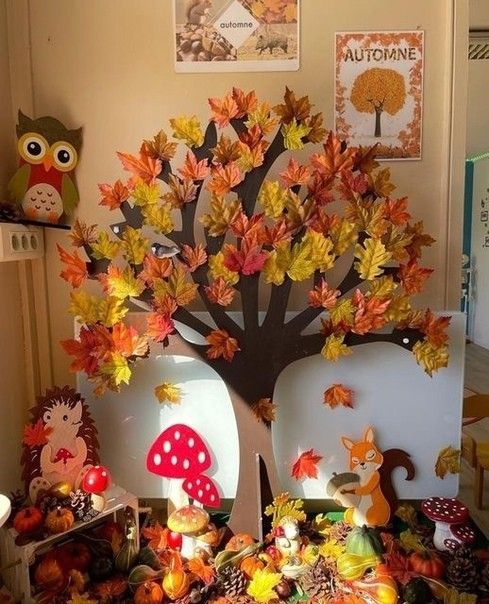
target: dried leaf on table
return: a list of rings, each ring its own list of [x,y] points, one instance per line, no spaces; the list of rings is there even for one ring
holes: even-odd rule
[[[297,480],[300,480],[304,478],[318,478],[318,470],[317,466],[323,457],[315,452],[312,448],[308,450],[304,451],[294,463],[291,472],[291,476]]]
[[[257,419],[263,422],[270,422],[275,421],[276,417],[276,413],[277,405],[273,403],[272,398],[262,398],[253,404],[251,408],[253,412]]]
[[[349,388],[342,384],[334,384],[324,391],[324,404],[329,405],[332,409],[338,406],[353,408],[353,390],[349,389]]]
[[[181,404],[181,389],[173,384],[168,382],[165,382],[160,385],[155,387],[154,391],[157,398],[160,403],[164,403],[167,402],[173,404]]]
[[[460,459],[461,451],[456,449],[451,445],[440,450],[435,465],[435,472],[437,477],[444,479],[447,473],[456,474],[460,473]]]

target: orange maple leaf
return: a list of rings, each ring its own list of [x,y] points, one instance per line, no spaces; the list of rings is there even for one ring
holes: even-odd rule
[[[213,567],[204,563],[203,559],[199,556],[196,556],[188,561],[188,569],[202,581],[206,584],[211,584],[214,578],[214,571]]]
[[[79,256],[77,250],[72,254],[70,254],[66,251],[58,244],[56,244],[60,259],[65,266],[64,270],[60,274],[61,277],[69,283],[73,288],[77,288],[81,286],[87,277],[88,273],[85,261]]]
[[[251,406],[252,411],[257,419],[265,423],[270,423],[276,419],[276,413],[277,405],[273,403],[272,398],[262,398],[257,401]]]
[[[42,446],[48,442],[48,438],[47,437],[51,434],[53,429],[50,427],[46,427],[44,423],[41,418],[34,424],[29,424],[24,427],[23,443],[30,447]]]
[[[253,90],[246,94],[240,88],[233,87],[232,95],[235,102],[238,108],[238,112],[236,115],[237,119],[243,117],[252,111],[256,109],[258,105],[258,100],[255,91]]]
[[[114,210],[120,208],[121,204],[129,198],[130,193],[128,188],[121,180],[117,180],[113,186],[106,183],[100,184],[98,185],[99,189],[102,194],[102,198],[98,205],[107,206],[110,210]]]
[[[391,299],[387,297],[372,297],[366,298],[364,294],[358,289],[357,289],[352,297],[352,302],[357,308],[354,318],[354,323],[350,331],[362,335],[379,328],[383,327],[387,321],[384,316],[386,311],[391,303]]]
[[[72,227],[69,235],[73,246],[76,247],[84,247],[85,245],[89,245],[93,243],[97,240],[97,229],[96,225],[88,225],[81,221],[77,219]]]
[[[127,326],[122,321],[114,325],[112,329],[112,338],[115,350],[121,353],[125,357],[137,356],[142,357],[146,356],[149,351],[147,338],[140,336],[136,329],[132,326]]]
[[[155,296],[154,301],[154,310],[159,313],[170,317],[177,311],[178,307],[178,303],[173,297],[168,294],[164,294]]]
[[[306,119],[310,116],[311,104],[307,95],[296,100],[295,93],[287,87],[284,96],[284,104],[279,104],[273,108],[274,112],[279,115],[282,123],[289,123],[295,118],[298,122]]]
[[[154,525],[142,528],[141,531],[142,536],[149,541],[148,546],[156,552],[167,549],[168,543],[168,537],[170,532],[168,528],[163,528],[157,521]]]
[[[230,362],[231,362],[236,352],[240,350],[237,340],[229,335],[227,331],[221,329],[217,330],[214,330],[205,338],[210,345],[207,350],[207,357],[210,359],[216,359],[221,357]]]
[[[398,277],[407,294],[410,295],[421,292],[423,290],[425,282],[429,277],[433,271],[433,269],[423,268],[418,265],[416,259],[414,258],[405,265],[399,265]]]
[[[297,480],[300,480],[304,478],[318,478],[318,470],[317,466],[323,457],[315,452],[313,448],[303,452],[292,466],[291,476]]]
[[[155,280],[160,279],[167,278],[171,275],[173,268],[173,262],[168,258],[157,258],[153,253],[146,255],[143,261],[143,270],[138,274],[139,279],[152,286],[154,286]]]
[[[244,239],[239,250],[231,244],[225,244],[223,248],[224,258],[224,266],[229,270],[242,274],[246,276],[254,274],[261,271],[268,257],[268,253],[261,250],[261,246],[255,244],[253,240]]]
[[[231,189],[242,181],[243,177],[241,172],[235,162],[230,162],[224,166],[220,165],[212,167],[211,178],[207,185],[207,189],[219,196],[223,196],[229,193]]]
[[[174,332],[174,323],[168,315],[157,312],[149,313],[146,319],[147,325],[147,330],[146,334],[157,342],[164,342],[169,335]]]
[[[215,98],[209,98],[208,101],[211,108],[213,122],[214,120],[219,128],[229,125],[231,119],[235,118],[240,113],[239,108],[235,100],[231,94],[227,94],[223,99]]]
[[[185,261],[188,268],[189,272],[193,272],[200,266],[204,264],[207,260],[207,254],[203,245],[198,243],[195,247],[185,244],[182,247],[182,251],[181,253],[182,257]]]
[[[329,388],[325,390],[324,395],[324,404],[328,405],[332,408],[339,406],[349,407],[352,408],[353,406],[353,391],[342,384],[332,384]]]
[[[356,152],[355,148],[344,148],[344,144],[330,131],[326,142],[323,146],[324,150],[324,154],[314,154],[311,158],[311,162],[316,169],[322,174],[328,178],[332,177],[352,167]]]
[[[140,155],[139,158],[133,155],[126,153],[116,152],[125,170],[130,172],[133,176],[131,180],[132,185],[140,179],[145,183],[149,185],[154,184],[156,178],[162,170],[162,163],[160,159],[155,159],[147,155]]]
[[[411,216],[407,211],[408,198],[404,197],[396,200],[388,199],[384,203],[385,208],[384,212],[385,218],[395,225],[400,226],[407,223]]]
[[[281,176],[286,186],[290,187],[298,185],[306,185],[311,177],[311,170],[309,166],[304,166],[300,165],[294,158],[290,158],[287,169],[280,173],[280,177]]]
[[[264,221],[264,213],[254,214],[250,219],[241,209],[230,225],[232,231],[236,237],[245,238],[254,238],[258,240]]]
[[[195,154],[189,150],[186,155],[186,158],[183,167],[179,168],[178,171],[184,180],[200,181],[208,177],[210,173],[210,169],[208,165],[208,161],[207,157],[198,162]]]
[[[426,312],[425,317],[420,329],[425,335],[430,344],[435,348],[439,348],[445,345],[448,341],[449,337],[447,331],[451,321],[451,317],[448,316],[436,317],[429,308]]]
[[[212,303],[221,305],[222,306],[228,306],[233,301],[236,291],[234,288],[227,284],[223,277],[219,277],[208,286],[205,286],[205,292],[208,298]]]
[[[341,294],[341,291],[329,287],[326,281],[322,278],[318,285],[315,286],[314,290],[309,291],[308,294],[309,305],[315,308],[321,308],[330,309],[334,307],[338,298]]]

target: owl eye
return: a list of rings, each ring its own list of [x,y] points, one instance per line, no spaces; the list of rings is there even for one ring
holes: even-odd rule
[[[63,142],[58,142],[53,145],[52,150],[53,157],[53,161],[55,165],[59,170],[64,172],[73,170],[76,164],[77,160],[77,154],[75,150],[69,143]]]
[[[23,136],[19,141],[19,153],[25,160],[31,163],[41,163],[45,155],[47,147],[45,139],[41,136],[36,134],[31,133]]]

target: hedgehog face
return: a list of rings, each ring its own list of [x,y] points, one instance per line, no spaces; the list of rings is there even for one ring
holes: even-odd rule
[[[79,400],[73,407],[61,400],[55,402],[52,407],[44,412],[43,416],[43,420],[47,428],[52,428],[51,437],[62,434],[65,439],[75,438],[81,425],[82,411],[82,405]]]

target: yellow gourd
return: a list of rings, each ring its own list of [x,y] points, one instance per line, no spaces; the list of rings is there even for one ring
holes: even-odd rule
[[[340,577],[346,580],[354,580],[362,578],[367,570],[376,566],[379,562],[379,558],[376,556],[365,556],[349,553],[344,553],[339,556],[337,560],[337,569]]]

